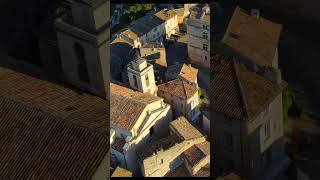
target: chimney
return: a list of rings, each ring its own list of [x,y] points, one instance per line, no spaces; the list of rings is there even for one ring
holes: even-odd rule
[[[258,9],[251,9],[251,16],[255,16],[258,20],[260,17],[260,10]]]

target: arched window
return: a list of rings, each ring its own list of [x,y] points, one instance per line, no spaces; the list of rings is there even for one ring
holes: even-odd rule
[[[87,67],[85,56],[85,52],[83,46],[81,44],[77,43],[75,43],[74,46],[74,50],[77,58],[78,76],[80,80],[88,83],[89,81],[89,77]]]

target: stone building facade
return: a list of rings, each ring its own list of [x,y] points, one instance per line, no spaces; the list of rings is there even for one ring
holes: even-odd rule
[[[112,83],[110,86],[111,96],[110,112],[111,112],[111,141],[111,159],[117,161],[119,165],[129,170],[138,175],[140,171],[138,165],[136,152],[141,149],[144,145],[151,140],[155,140],[162,137],[168,133],[168,124],[172,117],[171,106],[163,102],[163,99],[147,93],[143,93],[126,88]]]
[[[62,69],[64,74],[64,78],[71,84],[75,86],[100,96],[105,96],[108,94],[105,88],[108,84],[109,70],[109,46],[108,39],[110,35],[106,19],[108,19],[109,9],[109,3],[105,0],[96,0],[94,1],[85,0],[81,1],[71,1],[69,9],[62,17],[56,19],[55,25],[57,30],[57,37]]]
[[[154,66],[149,63],[147,63],[146,59],[139,57],[139,58],[135,60],[130,63],[127,69],[128,73],[129,83],[132,89],[134,89],[143,93],[147,92],[151,94],[156,95],[157,89],[157,85],[156,87],[155,80],[153,67]]]
[[[204,67],[209,68],[210,66],[210,9],[208,5],[199,5],[195,6],[190,9],[191,13],[186,23],[187,28],[188,46],[188,56],[190,60],[191,63],[194,64]]]
[[[176,79],[158,86],[158,95],[159,97],[163,97],[165,102],[169,104],[171,104],[174,117],[184,116],[188,118],[188,119],[192,121],[196,121],[198,120],[201,113],[199,109],[199,101],[198,88],[193,84],[181,79]]]
[[[218,173],[228,173],[235,172],[243,178],[254,179],[265,179],[274,177],[282,168],[276,168],[285,162],[286,158],[284,150],[284,132],[282,112],[282,91],[285,86],[285,82],[276,83],[256,73],[242,63],[221,56],[214,59],[214,67],[215,77],[213,80],[212,99],[214,111],[211,115],[214,129],[213,130],[216,140],[214,146],[216,149],[214,156],[216,160],[215,165]]]

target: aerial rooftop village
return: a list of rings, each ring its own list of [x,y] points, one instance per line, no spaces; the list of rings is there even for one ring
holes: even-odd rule
[[[197,67],[209,68],[210,64],[209,37],[210,29],[210,10],[207,4],[186,4],[181,7],[171,8],[156,8],[128,25],[127,28],[117,33],[111,44],[111,59],[110,110],[111,114],[110,133],[111,165],[111,177],[128,176],[161,177],[167,176],[180,177],[196,176],[205,177],[210,177],[210,143],[208,139],[210,130],[210,118],[203,111],[208,104],[203,102],[201,87],[198,83],[199,71]],[[180,43],[185,47],[180,50],[181,57],[185,58],[182,63],[178,63],[168,55],[170,46],[175,46]],[[194,36],[190,33],[200,33],[204,36]],[[190,41],[191,36],[200,42]]]
[[[46,28],[39,31],[40,66],[0,53],[0,179],[89,179],[98,180],[113,177],[211,177],[221,180],[261,179],[266,180],[278,178],[287,169],[290,162],[285,150],[283,107],[283,93],[288,85],[282,78],[278,57],[278,47],[282,26],[263,17],[257,9],[247,10],[235,6],[230,16],[226,16],[218,3],[213,3],[213,9],[207,4],[158,4],[144,15],[134,20],[121,29],[113,33],[109,42],[109,25],[106,20],[109,7],[107,0],[63,0],[51,22],[52,29]],[[124,8],[129,8],[122,4],[117,4],[112,16],[111,27],[117,26]],[[210,10],[215,18],[210,29]]]
[[[110,178],[109,165],[109,109],[109,101],[106,95],[107,69],[107,55],[105,51],[107,46],[105,33],[107,28],[107,14],[109,7],[106,0],[89,1],[85,4],[81,1],[63,1],[57,11],[61,12],[51,21],[47,18],[45,24],[50,24],[50,27],[39,29],[38,36],[41,60],[37,65],[24,59],[18,59],[0,51],[0,148],[0,179],[89,179],[98,180]],[[79,8],[87,13],[87,18],[83,18],[77,14]],[[99,11],[99,16],[95,16],[95,11]],[[90,7],[100,7],[94,10]]]

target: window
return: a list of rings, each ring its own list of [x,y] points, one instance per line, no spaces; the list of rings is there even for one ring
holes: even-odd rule
[[[208,45],[207,44],[203,44],[203,50],[207,51],[208,49]]]
[[[159,162],[159,164],[163,164],[163,159],[160,159]]]
[[[207,25],[203,25],[203,29],[208,30],[208,26]]]
[[[137,79],[135,75],[133,75],[134,87],[138,88],[137,81]]]
[[[75,43],[73,48],[74,48],[75,53],[78,61],[77,64],[78,62],[77,68],[78,66],[78,76],[80,80],[88,83],[89,81],[89,77],[87,67],[85,56],[85,52],[82,45],[78,43]]]
[[[145,77],[146,83],[147,88],[149,85],[149,80],[148,75],[147,73]]]
[[[207,56],[205,56],[205,61],[207,61]]]
[[[207,32],[203,32],[203,39],[204,39],[208,40],[208,36]]]
[[[150,135],[151,137],[154,133],[154,127],[153,125],[150,129]]]
[[[265,125],[264,132],[265,130],[265,140],[267,140],[270,136],[270,122],[268,121]]]
[[[261,141],[262,142],[263,142],[267,140],[270,136],[270,121],[268,121],[263,125],[262,126],[260,131]]]

